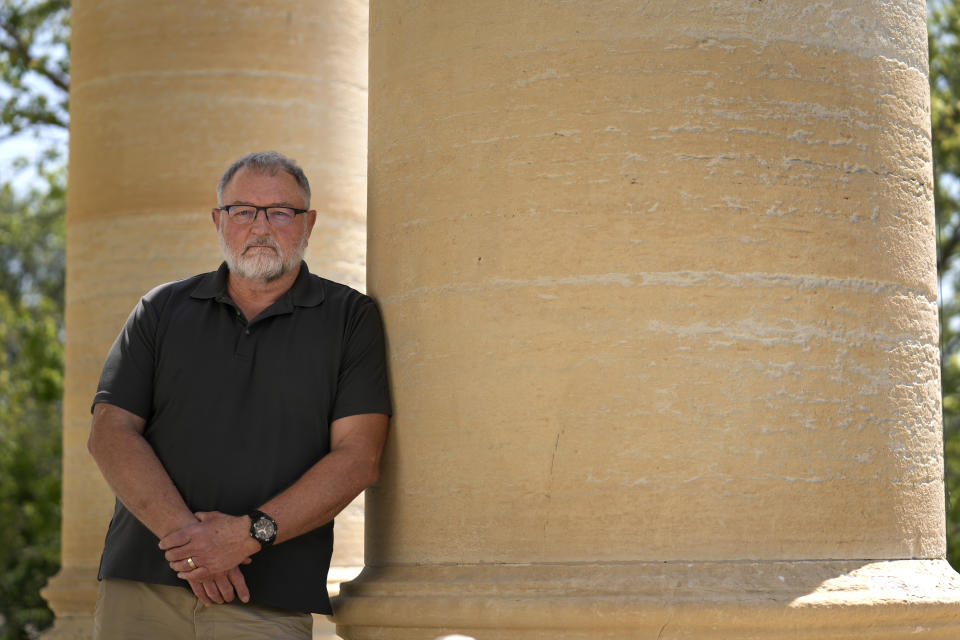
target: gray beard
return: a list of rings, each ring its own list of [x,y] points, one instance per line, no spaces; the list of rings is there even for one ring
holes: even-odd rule
[[[306,249],[308,241],[308,235],[305,231],[298,245],[292,250],[288,256],[284,256],[277,242],[269,237],[249,240],[243,247],[236,251],[227,246],[221,227],[217,229],[222,254],[231,273],[248,280],[265,283],[271,282],[281,277],[294,268],[298,268]],[[273,252],[258,251],[248,254],[244,254],[247,248],[259,245],[272,247]]]

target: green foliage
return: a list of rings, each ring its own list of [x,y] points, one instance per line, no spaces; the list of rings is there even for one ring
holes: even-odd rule
[[[960,570],[960,357],[960,310],[956,293],[960,291],[960,269],[955,259],[960,249],[960,0],[936,0],[930,3],[929,24],[931,107],[935,188],[934,192],[938,231],[938,266],[943,290],[941,318],[943,401],[948,557],[953,567]]]
[[[32,165],[48,185],[19,197],[8,184],[0,184],[0,640],[35,638],[54,618],[38,591],[60,567],[61,413],[63,385],[64,249],[65,174],[62,164],[62,146],[49,146],[32,159],[21,158],[14,167]],[[29,131],[38,136],[45,130],[65,131],[68,124],[69,54],[69,0],[0,0],[0,141]]]
[[[0,89],[0,139],[14,135],[22,131],[50,126],[65,129],[68,123],[69,57],[69,0],[0,0]]]
[[[64,197],[62,174],[52,174],[50,187],[19,199],[8,185],[0,189],[0,524],[0,639],[10,640],[33,637],[53,620],[38,591],[59,566],[61,466],[61,407],[63,387]]]

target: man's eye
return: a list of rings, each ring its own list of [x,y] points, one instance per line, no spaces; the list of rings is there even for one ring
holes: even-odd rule
[[[272,218],[285,221],[291,219],[294,215],[292,211],[288,209],[270,209],[269,213]]]
[[[229,210],[230,214],[235,217],[248,217],[254,215],[256,210],[252,208],[248,207],[234,207]]]

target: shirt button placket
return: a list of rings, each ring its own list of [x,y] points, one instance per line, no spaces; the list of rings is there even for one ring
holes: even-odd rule
[[[236,346],[235,356],[245,359],[250,358],[252,353],[251,334],[249,323],[244,320],[241,310],[235,309],[237,320],[241,326],[241,333],[237,341]]]

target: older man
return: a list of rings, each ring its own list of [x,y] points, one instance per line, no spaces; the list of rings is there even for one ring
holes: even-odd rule
[[[309,183],[300,168],[283,156],[274,152],[246,155],[227,169],[218,186],[218,205],[211,213],[225,259],[219,270],[157,287],[139,301],[108,354],[94,402],[89,449],[118,499],[101,560],[95,634],[98,638],[197,637],[263,638],[310,638],[310,612],[330,613],[325,581],[332,549],[334,516],[376,478],[390,411],[380,317],[373,300],[349,288],[310,274],[302,259],[317,213],[309,208]]]

